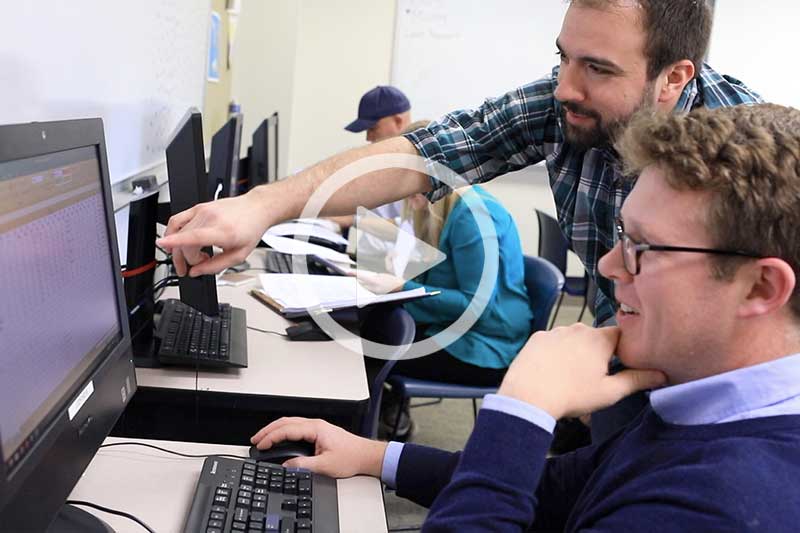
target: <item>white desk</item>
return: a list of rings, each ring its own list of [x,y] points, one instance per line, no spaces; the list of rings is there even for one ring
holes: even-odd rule
[[[122,446],[105,449],[100,449],[71,494],[69,499],[82,500],[133,514],[159,533],[181,533],[188,513],[204,459],[185,458],[138,446]],[[345,533],[381,533],[387,530],[382,488],[378,479],[363,476],[338,481],[340,532]],[[194,454],[223,453],[246,456],[247,447],[210,444],[141,440],[135,442],[145,442],[183,453]],[[131,520],[85,507],[81,508],[103,519],[119,533],[142,533],[143,528]],[[106,443],[135,440],[127,439],[107,438]]]
[[[361,401],[369,398],[363,354],[353,352],[332,341],[297,342],[277,335],[247,329],[248,368],[199,371],[198,387],[201,391],[352,401]],[[219,301],[246,310],[248,326],[284,333],[286,327],[292,324],[249,295],[247,291],[258,286],[256,282],[238,287],[218,287]],[[135,370],[139,386],[189,390],[195,390],[195,369],[172,367],[163,367],[155,369],[141,368]],[[165,290],[164,298],[179,298],[177,287]]]
[[[368,404],[369,394],[363,355],[352,351],[333,341],[297,342],[278,335],[247,329],[248,368],[200,370],[196,377],[195,369],[178,367],[137,368],[136,373],[139,390],[114,435],[205,442],[240,443],[269,420],[261,412],[276,416],[284,414],[326,418],[352,430],[357,430],[358,420]],[[218,300],[246,310],[248,326],[283,333],[291,323],[248,294],[249,290],[259,286],[257,280],[239,287],[218,287]],[[211,418],[241,428],[243,422],[248,425],[247,433],[242,429],[237,437],[230,438],[198,433],[163,422],[167,416],[184,424],[197,418],[202,423],[209,421],[203,416],[213,411],[204,407],[213,406],[216,410]],[[254,265],[263,265],[263,250],[255,250],[248,260]],[[153,408],[161,408],[163,415],[157,429],[144,419],[158,417]],[[163,298],[179,298],[178,287],[170,287],[164,293]],[[235,409],[247,420],[233,422],[227,414],[236,416]],[[256,276],[264,270],[250,270],[249,274]],[[196,401],[195,389],[203,397]],[[177,405],[173,413],[167,414],[168,409]]]

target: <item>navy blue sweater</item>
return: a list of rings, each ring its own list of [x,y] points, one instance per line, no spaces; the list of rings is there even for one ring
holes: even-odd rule
[[[800,531],[800,415],[787,415],[711,425],[681,426],[667,424],[648,408],[628,429],[600,446],[592,446],[545,461],[552,435],[518,417],[483,409],[463,453],[452,453],[411,444],[405,446],[397,469],[397,494],[432,508],[423,531],[474,531],[515,532],[531,530],[578,531],[728,531]]]

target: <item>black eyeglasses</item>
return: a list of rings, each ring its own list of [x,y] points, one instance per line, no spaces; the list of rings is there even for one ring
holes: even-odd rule
[[[634,276],[639,274],[640,270],[640,257],[643,252],[648,250],[659,251],[688,252],[738,256],[754,258],[760,258],[761,256],[753,253],[736,250],[728,250],[704,248],[660,245],[636,242],[630,235],[625,232],[623,222],[620,218],[616,218],[615,221],[617,234],[618,238],[621,243],[623,262],[627,272]]]

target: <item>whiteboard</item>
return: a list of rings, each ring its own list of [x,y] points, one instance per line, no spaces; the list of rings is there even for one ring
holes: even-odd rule
[[[797,25],[800,20],[800,3],[783,0],[765,0],[755,3],[750,0],[724,0],[715,3],[714,25],[709,52],[709,64],[716,70],[742,80],[747,86],[760,94],[769,102],[800,108],[800,94],[797,89],[800,84],[800,75],[793,62],[797,45]]]
[[[452,110],[477,107],[488,97],[499,96],[519,86],[548,75],[558,63],[555,44],[568,4],[562,0],[398,0],[392,66],[392,83],[406,93],[411,102],[414,119],[435,119]]]
[[[202,107],[205,85],[205,69],[211,0],[27,0],[6,3],[3,12],[3,33],[0,48],[0,68],[3,72],[0,87],[0,124],[100,116],[104,121],[111,180],[117,182],[163,162],[166,142],[189,106]]]

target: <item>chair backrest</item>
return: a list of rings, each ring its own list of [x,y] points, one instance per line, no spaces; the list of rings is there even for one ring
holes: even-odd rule
[[[557,220],[549,215],[537,209],[536,210],[539,228],[538,256],[546,259],[556,266],[562,274],[566,275],[567,261],[567,253],[569,248],[569,244],[560,227]]]
[[[402,306],[394,304],[372,306],[364,319],[360,328],[362,337],[371,341],[397,347],[393,354],[393,358],[386,361],[372,383],[369,383],[370,393],[369,405],[361,427],[360,435],[373,438],[377,435],[377,427],[381,400],[384,382],[399,358],[406,352],[414,340],[416,332],[416,324],[412,316]],[[365,356],[371,355],[365,350]]]
[[[524,256],[524,280],[533,314],[531,333],[547,329],[549,319],[554,305],[565,283],[564,274],[548,260],[541,257]]]

